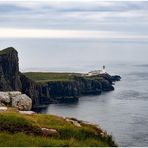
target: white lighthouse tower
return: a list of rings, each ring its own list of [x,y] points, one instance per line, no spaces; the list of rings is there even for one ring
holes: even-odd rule
[[[106,68],[104,64],[103,66],[102,73],[105,74],[106,72]]]

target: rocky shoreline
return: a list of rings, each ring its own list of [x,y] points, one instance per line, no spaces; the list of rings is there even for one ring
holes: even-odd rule
[[[81,76],[73,76],[73,79],[69,81],[50,81],[43,84],[37,83],[24,75],[24,74],[19,71],[18,57],[18,53],[17,52],[14,48],[11,47],[0,51],[0,91],[19,91],[29,96],[32,100],[33,106],[52,103],[69,102],[78,101],[78,100],[80,96],[89,95],[97,95],[104,91],[110,91],[114,90],[113,83],[113,82],[118,81],[122,78],[119,76],[111,76],[108,74],[99,75],[98,77],[91,77],[89,78]]]

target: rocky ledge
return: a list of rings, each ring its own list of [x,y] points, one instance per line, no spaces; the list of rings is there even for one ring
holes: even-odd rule
[[[18,110],[27,111],[31,110],[32,106],[32,102],[31,98],[26,95],[21,93],[22,92],[16,91],[11,91],[9,92],[0,92],[0,108],[1,106],[0,110],[2,111],[5,110],[3,111],[7,110],[6,106],[17,108]]]
[[[104,91],[110,91],[114,90],[113,83],[114,82],[119,80],[122,78],[119,76],[111,76],[108,74],[99,75],[95,77],[90,77],[90,78],[79,75],[74,75],[73,74],[72,79],[64,81],[47,81],[44,83],[38,83],[32,79],[28,77],[19,71],[18,57],[18,53],[17,52],[14,48],[10,47],[0,51],[0,91],[19,91],[29,96],[32,100],[32,102],[33,106],[38,105],[51,103],[66,102],[78,101],[79,96],[90,95],[97,95]],[[6,92],[7,96],[9,96],[10,102],[8,100],[8,104],[9,103],[13,100],[8,92]],[[24,98],[23,94],[20,98]],[[18,96],[17,99],[15,100],[18,100]]]

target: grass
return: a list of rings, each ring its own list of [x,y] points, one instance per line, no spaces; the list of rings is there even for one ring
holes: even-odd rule
[[[76,75],[80,75],[77,73],[63,73],[49,72],[51,73],[47,72],[26,72],[28,73],[23,73],[24,75],[30,79],[31,79],[36,82],[40,83],[44,83],[52,81],[68,81],[72,80],[73,76]]]
[[[52,115],[39,114],[29,115],[24,115],[20,114],[15,110],[9,109],[8,111],[0,113],[0,147],[27,147],[27,146],[31,147],[58,146],[62,147],[67,146],[75,147],[76,146],[82,147],[93,146],[100,147],[116,146],[116,145],[113,141],[111,136],[107,135],[102,137],[101,133],[104,132],[100,129],[96,128],[96,126],[92,125],[82,124],[82,127],[77,127],[74,125],[68,122],[63,118]],[[40,127],[46,128],[50,128],[55,129],[58,131],[59,135],[54,137],[51,137],[43,136],[40,130],[42,128]]]
[[[81,74],[79,73],[68,73],[64,72],[66,73],[54,72],[27,72],[22,74],[26,75],[25,76],[34,81],[38,83],[43,83],[43,84],[45,83],[55,81],[53,82],[59,81],[57,82],[62,81],[70,81],[74,80],[74,76],[81,76]],[[105,79],[101,76],[103,75],[99,75],[97,76],[87,77],[83,76],[83,78],[91,80],[97,80],[101,81]]]
[[[10,52],[16,50],[14,48],[10,47],[9,47],[5,49],[0,51],[0,56],[6,55],[10,53]]]
[[[73,138],[72,138],[65,140],[56,139],[52,138],[40,137],[39,136],[33,137],[32,136],[21,133],[17,133],[12,135],[4,132],[3,132],[1,133],[0,134],[0,146],[3,147],[7,146],[8,147],[40,147],[67,147],[71,146],[75,147],[80,146],[78,147],[91,146],[100,146],[98,145],[107,146],[109,145],[106,145],[100,141],[99,141],[92,139],[91,141],[87,139],[83,141],[79,141]]]

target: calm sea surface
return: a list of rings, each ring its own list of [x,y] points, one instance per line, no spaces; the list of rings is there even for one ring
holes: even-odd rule
[[[81,97],[78,103],[74,104],[52,104],[48,106],[48,108],[40,110],[41,113],[52,114],[63,116],[68,116],[73,117],[94,123],[100,126],[110,134],[112,134],[116,142],[121,146],[148,146],[148,115],[147,117],[148,111],[148,65],[124,64],[117,64],[115,65],[110,65],[111,69],[110,68],[110,73],[114,74],[118,74],[122,76],[122,81],[116,83],[115,87],[115,91],[104,93],[98,96],[91,96]]]

